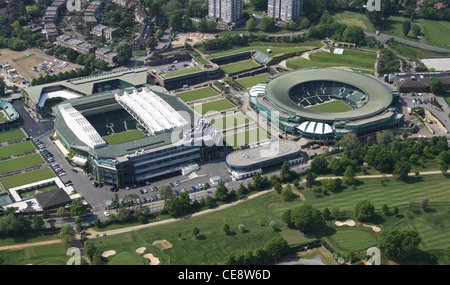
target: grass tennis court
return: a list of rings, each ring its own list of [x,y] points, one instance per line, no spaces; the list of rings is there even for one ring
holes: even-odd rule
[[[48,167],[24,173],[6,177],[2,178],[0,178],[0,182],[2,183],[4,187],[8,189],[27,184],[55,177],[55,175],[52,170]]]
[[[228,100],[226,99],[220,99],[222,100],[218,100],[202,104],[198,104],[193,106],[192,108],[199,113],[203,115],[204,115],[208,112],[220,112],[231,109],[235,108],[236,106]]]
[[[0,161],[0,174],[2,174],[31,167],[39,165],[45,163],[42,157],[39,153],[28,155],[17,158]]]
[[[7,116],[3,110],[0,110],[0,122],[4,122],[9,120],[8,116]]]
[[[173,77],[186,74],[197,72],[203,70],[200,68],[190,68],[188,69],[180,70],[167,73],[164,74],[164,77],[167,78]]]
[[[15,130],[3,132],[0,133],[0,143],[8,142],[25,138],[25,136],[24,132],[20,129],[17,129]]]
[[[241,113],[238,113],[227,116],[224,116],[216,118],[210,120],[211,124],[218,130],[228,129],[230,128],[237,127],[249,124],[250,120],[250,119],[243,114]]]
[[[183,92],[177,94],[179,98],[185,102],[190,102],[202,99],[219,95],[219,94],[216,90],[211,87],[207,87],[205,88],[201,88],[189,91]]]
[[[248,61],[243,61],[230,64],[224,65],[220,67],[223,71],[224,72],[228,74],[231,74],[247,70],[257,67],[259,67],[259,65],[254,62],[250,60],[246,60]]]
[[[371,53],[345,49],[343,55],[333,54],[334,49],[331,49],[331,52],[320,52],[313,54],[309,56],[310,60],[303,58],[301,58],[287,62],[287,66],[291,68],[297,69],[301,68],[324,67],[338,67],[343,66],[356,69],[360,69],[366,71],[373,71],[376,58],[376,53]]]
[[[321,112],[344,112],[352,110],[352,107],[348,106],[348,105],[341,101],[337,100],[338,101],[327,102],[322,104],[309,107],[306,109]]]
[[[242,146],[246,144],[252,144],[269,139],[270,137],[265,131],[260,128],[256,128],[247,131],[229,135],[225,136],[224,139],[227,144],[228,145],[232,147],[237,147]]]
[[[30,152],[34,151],[35,149],[34,145],[29,141],[24,141],[26,142],[22,142],[2,147],[0,147],[0,159],[12,156]]]
[[[144,138],[145,136],[142,132],[136,129],[135,130],[131,130],[103,137],[104,140],[109,144],[118,144],[134,140]]]
[[[250,88],[260,83],[265,83],[266,79],[271,75],[268,73],[264,73],[258,75],[244,78],[235,80],[235,81],[241,85],[246,88]]]

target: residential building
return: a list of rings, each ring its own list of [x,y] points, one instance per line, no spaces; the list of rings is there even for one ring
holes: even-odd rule
[[[286,22],[291,21],[295,21],[301,16],[302,10],[303,0],[268,0],[268,6],[267,15],[277,20],[285,21]]]
[[[213,19],[219,19],[219,21],[228,23],[235,22],[242,18],[243,12],[243,0],[209,0],[209,12],[208,16]]]

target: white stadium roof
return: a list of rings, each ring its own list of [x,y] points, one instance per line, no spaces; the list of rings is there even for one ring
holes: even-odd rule
[[[59,105],[59,109],[62,116],[67,125],[78,138],[79,139],[93,149],[102,147],[107,145],[103,139],[95,129],[84,116],[75,109],[70,103],[68,103]]]
[[[71,99],[80,97],[80,95],[64,90],[57,90],[59,91],[54,91],[43,93],[39,100],[38,106],[42,108],[43,107],[44,107],[46,100],[54,98],[58,98]]]
[[[141,92],[134,89],[132,93],[130,94],[126,92],[120,97],[117,93],[115,96],[117,102],[125,108],[139,123],[145,127],[148,132],[154,135],[166,132],[174,129],[178,127],[184,127],[189,123],[175,110],[165,101],[148,88],[142,88]]]
[[[301,124],[297,127],[300,131],[305,133],[321,135],[333,133],[333,130],[331,126],[325,123],[319,122],[310,121],[306,121]]]
[[[268,84],[257,84],[251,88],[249,92],[250,96],[255,97],[262,95],[266,94],[265,93],[266,85]]]

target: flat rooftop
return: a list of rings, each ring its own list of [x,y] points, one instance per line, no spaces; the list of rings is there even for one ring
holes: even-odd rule
[[[232,152],[226,158],[227,163],[237,167],[242,166],[246,166],[263,162],[271,160],[271,159],[295,153],[301,150],[301,145],[295,141],[285,140],[276,140],[269,142],[263,143],[258,146]]]

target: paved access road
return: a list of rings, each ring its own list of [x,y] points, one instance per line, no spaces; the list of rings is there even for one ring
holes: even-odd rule
[[[365,32],[366,36],[371,37],[375,37],[375,39],[383,43],[393,37],[395,41],[406,45],[431,51],[442,53],[450,53],[450,50],[429,45],[425,44],[424,44],[422,40],[418,41],[413,41],[394,36],[380,33],[379,35],[372,33]]]

